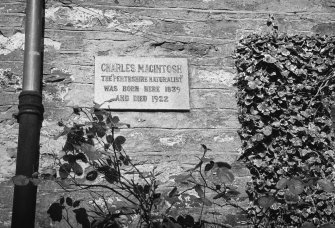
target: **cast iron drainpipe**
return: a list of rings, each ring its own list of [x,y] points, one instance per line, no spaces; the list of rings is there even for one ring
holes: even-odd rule
[[[44,23],[43,16],[45,4],[43,0],[26,0],[26,7],[25,41],[24,62],[24,66],[22,91],[19,96],[19,112],[18,116],[19,128],[18,145],[16,167],[16,175],[23,175],[27,177],[32,177],[32,174],[38,171],[39,159],[39,146],[40,130],[42,125],[44,108],[42,104],[41,87],[41,82],[43,58],[43,37]],[[15,185],[14,190],[12,217],[12,228],[33,228],[35,224],[35,215],[37,187],[30,182],[24,186]]]

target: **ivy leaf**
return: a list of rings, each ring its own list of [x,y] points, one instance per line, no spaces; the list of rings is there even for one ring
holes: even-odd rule
[[[106,131],[106,126],[104,122],[101,122],[97,123],[93,123],[93,128],[96,133],[98,137],[103,138],[101,137],[105,136],[107,129]]]
[[[67,197],[65,201],[66,201],[66,203],[68,206],[72,206],[73,204],[73,200],[69,197]]]
[[[77,175],[80,176],[83,174],[83,168],[77,163],[75,162],[71,164],[73,172]]]
[[[61,165],[59,169],[59,174],[61,178],[62,179],[66,179],[70,173],[71,171],[72,166],[68,163],[65,163]]]
[[[111,144],[114,142],[114,137],[111,135],[107,135],[106,138],[107,142]]]
[[[177,193],[177,187],[175,187],[169,192],[168,197],[170,198],[174,197]]]
[[[73,113],[77,115],[80,115],[80,113],[82,110],[83,109],[77,106],[74,106],[73,109]]]
[[[121,136],[117,136],[114,141],[113,144],[113,148],[117,151],[121,151],[122,149],[122,144],[124,144],[126,140],[125,137]]]
[[[220,168],[224,168],[231,169],[232,168],[231,165],[225,162],[216,162],[217,167]]]
[[[106,119],[106,123],[111,125],[111,127],[113,127],[117,126],[117,125],[120,121],[119,117],[117,116],[112,116],[114,117],[110,116]]]
[[[66,198],[62,197],[60,199],[60,204],[63,205],[65,201],[65,199]]]
[[[72,154],[67,154],[63,156],[63,160],[69,162],[67,163],[72,163],[76,161],[76,156]]]
[[[264,197],[260,197],[257,202],[258,202],[258,204],[262,207],[266,209],[272,206],[275,202],[275,198],[272,196],[262,196]]]
[[[277,182],[276,187],[276,188],[280,190],[285,188],[286,187],[289,180],[290,179],[284,178],[282,178]]]
[[[254,137],[253,135],[251,139],[256,142],[262,141],[264,139],[264,135],[262,133],[258,133],[254,135]]]
[[[307,222],[303,223],[304,224],[300,227],[303,228],[316,228],[316,227],[313,223],[309,222]]]
[[[95,112],[95,115],[98,121],[101,122],[102,122],[104,118],[102,112],[101,111],[99,112]]]
[[[75,160],[80,160],[85,163],[88,163],[88,161],[86,157],[83,153],[79,153],[75,155]]]
[[[186,227],[194,227],[194,221],[195,221],[193,217],[189,215],[186,215],[184,220],[184,224],[182,224]]]
[[[151,186],[147,184],[148,185],[144,185],[144,189],[143,190],[144,194],[149,194],[151,189]]]
[[[329,192],[334,192],[335,190],[334,184],[330,181],[323,179],[321,179],[317,181],[317,184],[320,185],[321,188],[325,191],[331,193]]]
[[[78,223],[82,225],[82,228],[90,228],[90,222],[88,218],[88,215],[85,208],[77,208],[79,209],[74,209],[73,211],[75,214],[76,219]]]
[[[262,133],[266,136],[270,136],[272,133],[272,127],[270,126],[266,126],[262,129]]]
[[[240,192],[234,189],[230,189],[226,192],[225,196],[226,200],[228,200],[234,197],[236,197],[241,194]]]
[[[157,205],[161,202],[162,198],[161,197],[161,193],[154,193],[152,197],[153,197],[153,202],[156,206]]]
[[[76,201],[74,201],[72,205],[74,208],[78,207],[80,205],[80,201],[78,200]]]
[[[224,197],[225,197],[225,192],[220,192],[222,193],[219,193],[212,198],[214,199],[218,199]]]
[[[204,205],[209,207],[212,206],[213,203],[208,199],[206,197],[202,197],[201,200],[202,201]]]
[[[303,182],[297,179],[293,178],[291,179],[287,182],[287,183],[289,191],[296,195],[298,195],[304,191],[304,186]]]
[[[211,162],[205,165],[205,172],[206,172],[210,171],[214,166],[215,164],[213,161],[209,161]]]
[[[113,168],[109,168],[105,173],[105,178],[108,182],[112,184],[117,181],[118,181],[119,177],[119,173],[114,169]]]
[[[94,170],[92,172],[91,170],[88,174],[87,172],[86,179],[89,181],[94,181],[98,176],[98,172]]]
[[[118,116],[114,116],[111,120],[112,123],[116,124],[120,122],[120,120]]]
[[[60,203],[54,203],[48,208],[47,212],[52,220],[53,221],[55,222],[56,221],[60,222],[62,219],[62,210],[64,209],[64,205],[63,207]]]
[[[264,54],[263,62],[264,61],[268,63],[273,63],[277,62],[277,59],[268,54]]]
[[[289,204],[296,204],[299,200],[299,196],[296,194],[290,191],[286,191],[284,195],[285,201]]]
[[[280,53],[284,56],[289,56],[290,55],[290,51],[284,48],[283,47],[280,51]]]
[[[257,83],[256,85],[255,81],[250,81],[248,82],[248,86],[251,90],[255,90],[257,87]]]

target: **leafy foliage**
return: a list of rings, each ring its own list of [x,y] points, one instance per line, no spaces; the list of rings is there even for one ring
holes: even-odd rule
[[[121,122],[118,116],[112,116],[109,111],[93,109],[89,110],[75,107],[72,113],[86,119],[84,124],[74,123],[70,127],[60,121],[58,125],[64,129],[54,138],[66,137],[66,141],[63,147],[63,154],[61,158],[56,157],[59,167],[59,177],[55,180],[69,192],[73,186],[75,190],[88,190],[93,199],[89,204],[90,210],[86,211],[86,207],[78,208],[80,201],[73,201],[71,197],[62,198],[50,206],[48,213],[53,221],[65,220],[69,223],[68,218],[63,215],[71,212],[82,227],[121,227],[129,224],[133,220],[132,216],[139,215],[139,227],[169,227],[173,228],[190,227],[202,227],[207,223],[211,223],[202,218],[203,207],[214,205],[223,206],[227,205],[242,209],[235,203],[240,194],[233,184],[235,178],[228,163],[217,161],[206,156],[210,149],[202,145],[203,152],[198,163],[194,167],[175,177],[176,186],[169,192],[157,192],[159,182],[155,180],[159,174],[154,169],[150,172],[141,172],[138,166],[144,163],[135,163],[127,154],[123,147],[126,142],[126,138],[119,134],[119,127],[125,126],[130,127],[129,125]],[[175,219],[168,214],[174,210],[178,210],[185,207],[187,201],[191,202],[188,206],[202,208],[198,221],[190,215],[180,215]],[[121,198],[124,202],[120,205],[111,205],[108,199],[99,193],[101,189],[105,190]],[[195,191],[199,197],[188,194],[189,191]],[[71,184],[64,185],[65,181],[70,181]],[[28,181],[19,179],[22,183]],[[80,165],[85,164],[86,169]],[[92,216],[88,211],[94,212]],[[98,191],[92,189],[99,189]]]
[[[152,219],[152,209],[160,197],[160,193],[155,192],[158,186],[155,179],[157,175],[153,172],[146,175],[140,171],[123,149],[123,145],[126,141],[125,137],[116,134],[121,126],[131,127],[129,125],[121,122],[117,116],[112,116],[109,111],[95,109],[87,110],[77,107],[72,111],[76,115],[82,115],[87,121],[83,124],[73,123],[73,126],[66,126],[63,122],[59,122],[59,126],[63,127],[63,131],[56,136],[55,139],[65,136],[66,140],[63,150],[64,154],[61,158],[56,158],[59,162],[59,178],[63,180],[70,180],[74,186],[79,189],[87,189],[100,188],[108,190],[120,197],[130,204],[128,214],[137,214],[140,209],[141,221],[151,225]],[[99,227],[116,224],[119,217],[124,214],[108,208],[104,211],[93,199],[94,204],[93,211],[98,211],[97,216],[93,216],[91,220],[95,227]],[[83,208],[73,210],[78,223],[85,227],[89,227],[90,223]],[[57,220],[53,219],[54,221],[58,221],[60,211],[56,204],[52,204],[50,208],[51,212],[55,212]],[[68,207],[76,206],[76,202],[73,202],[71,198],[66,198],[65,202]],[[88,183],[79,180],[77,177],[83,175]],[[137,174],[130,178],[125,174],[130,173]],[[86,162],[85,169],[80,165]]]
[[[334,101],[335,77],[334,69],[335,59],[335,37],[321,36],[304,36],[300,35],[292,36],[272,34],[263,36],[257,35],[250,35],[240,41],[235,52],[235,63],[238,73],[236,81],[239,110],[239,120],[242,126],[239,133],[244,151],[239,159],[244,161],[252,174],[252,180],[248,186],[247,192],[252,203],[248,210],[250,217],[256,227],[298,227],[307,222],[305,227],[312,227],[335,222],[334,165],[334,134],[332,129],[331,110],[331,105]]]
[[[54,222],[58,221],[59,223],[63,218],[68,224],[70,223],[69,216],[69,212],[72,212],[75,216],[76,219],[78,223],[82,225],[83,228],[90,228],[90,222],[88,218],[89,217],[85,208],[81,206],[79,209],[80,203],[80,201],[73,201],[73,199],[69,197],[63,198],[65,197],[61,197],[57,202],[54,202],[49,208],[47,212],[52,220]]]

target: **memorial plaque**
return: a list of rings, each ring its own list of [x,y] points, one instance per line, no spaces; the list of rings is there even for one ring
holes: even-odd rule
[[[190,110],[189,99],[189,92],[188,69],[187,59],[183,58],[149,58],[125,57],[97,56],[95,59],[95,77],[94,102],[100,105],[104,109],[140,110]]]

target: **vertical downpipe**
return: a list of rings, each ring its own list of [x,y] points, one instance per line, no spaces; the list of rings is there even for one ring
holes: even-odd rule
[[[45,5],[44,0],[26,0],[26,7],[25,42],[23,80],[22,91],[19,96],[19,112],[18,117],[19,127],[18,146],[16,166],[16,175],[23,175],[27,177],[32,177],[32,174],[38,171],[39,159],[40,130],[42,125],[44,108],[42,104],[41,87],[43,59],[43,42],[44,20],[44,9]],[[15,185],[14,190],[12,217],[12,228],[33,228],[35,224],[35,215],[37,187],[30,182],[28,185],[23,186]]]

